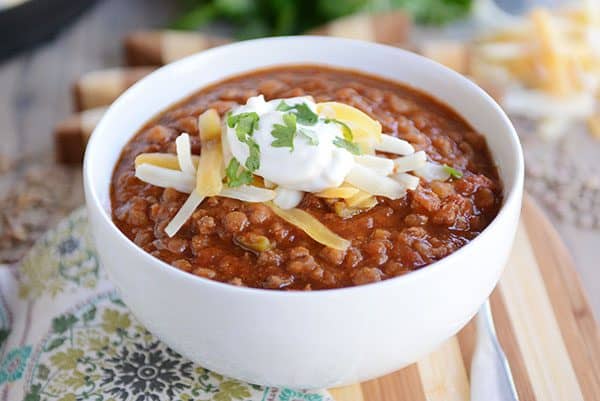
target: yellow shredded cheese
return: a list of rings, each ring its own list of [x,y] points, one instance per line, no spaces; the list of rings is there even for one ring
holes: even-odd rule
[[[346,204],[350,207],[356,207],[360,204],[368,199],[372,196],[370,193],[363,191],[359,191],[359,192],[350,198],[345,200]]]
[[[329,188],[320,192],[316,193],[315,192],[315,196],[323,198],[334,198],[345,199],[350,198],[358,193],[359,191],[358,189],[353,187],[347,186],[341,186],[336,188]]]
[[[157,167],[161,167],[174,170],[181,170],[178,160],[177,156],[175,154],[165,153],[142,153],[136,157],[135,162],[135,168],[142,164],[149,164]],[[199,156],[193,155],[192,160],[195,168],[197,168]]]
[[[338,102],[323,102],[317,104],[317,113],[326,117],[335,119],[343,122],[350,127],[354,136],[354,141],[362,145],[367,144],[371,146],[381,142],[381,135],[382,129],[381,124],[357,108]]]
[[[224,166],[222,150],[220,141],[216,140],[212,140],[202,144],[202,149],[197,169],[196,180],[196,191],[203,196],[215,196],[219,194],[223,188]]]
[[[361,202],[357,205],[358,208],[363,209],[369,209],[377,205],[378,202],[376,198],[377,197],[371,196],[370,197]]]
[[[545,69],[545,75],[543,78],[544,85],[550,93],[558,95],[565,95],[569,93],[571,89],[570,80],[567,61],[560,51],[560,38],[553,23],[551,14],[546,10],[538,9],[531,12],[531,19],[535,29],[538,33],[539,47],[539,53]]]
[[[208,109],[198,117],[198,124],[199,134],[202,142],[218,139],[221,135],[221,121],[220,117],[218,113],[215,109]]]
[[[323,245],[340,250],[345,250],[349,247],[351,242],[339,236],[329,229],[310,214],[300,209],[296,208],[285,210],[282,209],[269,202],[270,203],[266,203],[273,211],[279,217],[302,230],[313,239]]]

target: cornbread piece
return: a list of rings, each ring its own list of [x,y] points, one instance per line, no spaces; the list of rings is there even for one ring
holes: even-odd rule
[[[113,102],[119,95],[136,82],[153,71],[155,67],[146,67],[126,68],[120,67],[111,69],[94,71],[86,73],[77,80],[73,86],[74,105],[77,112],[101,106],[106,106]]]
[[[55,150],[57,162],[65,164],[72,164],[81,163],[89,137],[106,110],[106,107],[99,107],[78,113],[71,116],[57,124],[54,131]]]
[[[230,39],[195,32],[163,31],[140,31],[134,32],[126,36],[124,40],[124,47],[127,64],[132,66],[151,65],[163,65],[209,48],[229,43]]]
[[[419,54],[438,62],[462,74],[469,74],[470,48],[466,43],[455,40],[426,40],[421,43],[417,50]]]
[[[370,15],[364,14],[360,15],[356,15],[338,19],[322,27],[306,32],[309,34],[334,36],[371,41],[403,47],[407,45],[412,24],[409,16],[403,12],[393,12]]]

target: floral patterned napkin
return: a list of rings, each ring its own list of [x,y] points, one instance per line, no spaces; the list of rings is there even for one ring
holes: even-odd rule
[[[113,288],[97,260],[88,230],[85,210],[80,209],[43,237],[32,249],[19,267],[0,266],[0,401],[81,401],[172,400],[255,401],[333,401],[327,392],[307,392],[258,386],[231,379],[207,370],[183,357],[168,347],[150,333],[134,318]]]

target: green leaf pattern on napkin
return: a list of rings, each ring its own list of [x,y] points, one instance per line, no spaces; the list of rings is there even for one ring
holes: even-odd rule
[[[87,228],[87,219],[83,210],[79,210],[39,241],[17,269],[0,266],[0,401],[16,400],[33,401],[125,401],[129,400],[226,401],[332,401],[326,392],[310,392],[262,387],[221,376],[189,361],[157,339],[136,320],[107,280],[96,259]]]

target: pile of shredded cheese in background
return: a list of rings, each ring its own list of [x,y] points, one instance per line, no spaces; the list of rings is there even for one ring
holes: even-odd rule
[[[160,153],[145,153],[137,156],[135,162],[136,177],[149,184],[161,187],[169,187],[190,195],[164,230],[170,236],[175,235],[206,197],[217,196],[233,198],[248,202],[263,202],[281,218],[301,229],[316,241],[331,248],[345,250],[350,246],[350,241],[339,236],[307,212],[298,207],[305,192],[279,185],[259,175],[259,164],[280,148],[276,130],[266,132],[273,135],[273,143],[258,147],[259,135],[266,135],[259,128],[261,124],[269,125],[268,119],[262,122],[257,113],[240,112],[240,108],[265,101],[260,97],[250,99],[245,106],[240,106],[230,112],[225,122],[213,108],[199,116],[198,125],[202,150],[200,156],[192,154],[189,134],[183,133],[176,138],[176,154]],[[277,99],[284,107],[278,107],[284,120],[292,113],[302,110],[303,115],[297,114],[294,120],[309,117],[318,128],[316,121],[335,122],[340,134],[331,142],[348,154],[351,164],[340,185],[313,192],[315,196],[327,199],[341,218],[348,218],[368,210],[378,204],[378,196],[393,199],[404,197],[408,191],[416,189],[421,179],[428,181],[461,178],[463,174],[454,168],[429,161],[424,151],[416,151],[411,144],[401,139],[382,133],[380,124],[361,111],[345,104],[332,102],[314,104],[311,97],[300,107],[290,107],[285,102],[299,102],[295,99]],[[302,136],[299,127],[290,142],[289,157],[293,157],[294,141],[305,150],[318,149],[313,141],[319,138],[319,132],[314,132],[314,138]],[[249,163],[250,156],[245,160],[236,160],[231,151],[232,139],[241,138],[240,142],[256,157]],[[240,116],[252,114],[243,124]],[[382,152],[396,156],[387,157],[376,153]],[[228,130],[236,130],[234,135],[227,135]],[[281,129],[281,124],[273,124],[276,129]],[[250,164],[256,165],[250,170]]]
[[[547,140],[555,139],[567,133],[574,123],[587,122],[590,132],[600,139],[600,114],[598,103],[600,96],[600,2],[596,0],[584,0],[576,6],[551,11],[546,9],[535,9],[525,17],[512,19],[507,25],[477,39],[472,46],[469,73],[478,82],[488,82],[503,89],[499,99],[506,112],[513,116],[524,117],[535,121],[540,134]]]

